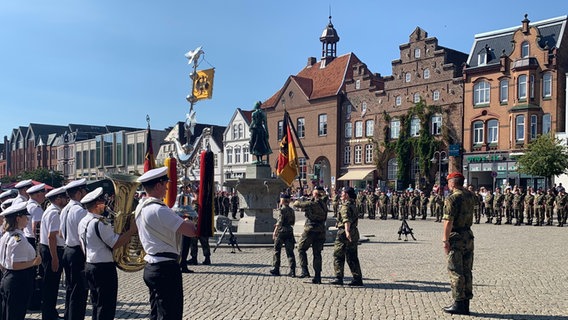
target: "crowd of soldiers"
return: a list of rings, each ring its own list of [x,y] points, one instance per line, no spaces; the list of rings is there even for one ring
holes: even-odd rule
[[[561,227],[566,225],[568,213],[568,196],[564,188],[560,185],[546,190],[540,188],[536,190],[530,186],[526,191],[518,186],[507,186],[503,188],[497,187],[494,192],[484,187],[476,188],[470,185],[468,189],[476,194],[477,200],[474,209],[474,223],[479,224],[484,216],[485,222],[497,225],[505,224],[542,226],[547,225],[553,225],[556,218],[556,225]],[[418,190],[409,188],[404,191],[388,192],[378,189],[373,190],[361,189],[357,192],[356,204],[359,214],[359,218],[380,219],[386,220],[388,218],[403,220],[404,219],[414,220],[418,218],[425,220],[429,214],[435,218],[435,222],[441,222],[445,198],[448,192],[434,185],[432,192],[428,193]],[[333,212],[337,214],[340,202],[338,193],[332,197]]]
[[[239,201],[238,196],[236,192],[232,193],[228,192],[220,191],[215,194],[214,200],[215,214],[222,215],[228,217],[230,212],[233,219],[237,219],[237,213],[239,213],[241,218],[244,216],[244,210],[239,210]]]

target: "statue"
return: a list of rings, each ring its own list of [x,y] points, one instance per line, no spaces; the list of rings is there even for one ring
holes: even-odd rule
[[[250,153],[256,156],[257,160],[252,163],[258,164],[262,164],[262,155],[268,155],[272,153],[269,143],[269,136],[265,112],[261,108],[261,103],[259,100],[255,105],[254,110],[251,117],[252,118],[249,130],[251,134],[249,144],[250,142]]]

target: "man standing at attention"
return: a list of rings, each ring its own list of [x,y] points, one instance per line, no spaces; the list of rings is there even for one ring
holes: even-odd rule
[[[452,172],[447,176],[448,186],[451,193],[445,200],[443,217],[444,225],[442,241],[444,250],[447,255],[448,271],[449,271],[452,294],[454,301],[452,305],[443,309],[446,313],[469,315],[469,301],[473,297],[472,290],[472,269],[474,254],[474,236],[471,227],[473,220],[473,214],[475,202],[475,195],[471,192],[463,188],[464,176],[458,172]]]

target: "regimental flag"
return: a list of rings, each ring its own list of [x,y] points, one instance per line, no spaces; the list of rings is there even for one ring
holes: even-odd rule
[[[197,71],[197,74],[194,79],[193,88],[193,95],[197,100],[208,99],[212,98],[213,85],[214,73],[215,69],[213,67],[212,69],[202,70]]]
[[[149,126],[148,125],[147,134],[147,142],[146,140],[147,150],[145,155],[144,166],[144,172],[146,172],[152,169],[156,168],[155,158],[153,149],[152,144],[151,131]]]
[[[289,121],[289,114],[285,111],[284,115],[283,128],[286,130],[280,142],[280,152],[278,156],[277,169],[276,174],[289,186],[291,186],[294,180],[298,175],[298,163],[296,150],[293,137],[292,132]]]

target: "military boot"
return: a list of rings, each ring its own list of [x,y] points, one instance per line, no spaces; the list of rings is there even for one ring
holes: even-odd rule
[[[269,273],[275,276],[280,276],[280,272],[278,268],[274,268],[270,270]]]
[[[454,314],[469,315],[469,312],[467,308],[467,301],[469,300],[465,300],[461,301],[455,301],[451,306],[443,308],[443,311],[447,313]]]
[[[330,284],[337,285],[343,285],[343,279],[338,277],[335,280],[330,282]]]
[[[301,274],[300,274],[299,278],[308,278],[310,277],[309,270],[308,272],[307,268],[302,268]]]
[[[288,275],[290,277],[295,277],[296,275],[295,268],[290,268]]]
[[[347,285],[352,286],[363,286],[363,282],[362,279],[358,278],[360,279],[354,279]]]
[[[315,284],[321,284],[321,275],[320,273],[316,273],[313,279],[312,278],[312,283]]]
[[[202,264],[205,265],[211,265],[211,261],[209,256],[207,256],[203,262]]]
[[[197,265],[198,263],[196,258],[192,258],[186,262],[188,263],[186,264],[191,265]]]

